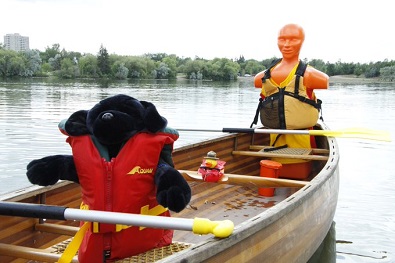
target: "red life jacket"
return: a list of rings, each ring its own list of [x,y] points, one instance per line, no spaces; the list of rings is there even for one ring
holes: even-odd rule
[[[99,143],[93,141],[90,135],[68,137],[67,141],[71,146],[82,192],[83,207],[92,210],[122,212],[138,214],[151,214],[165,216],[170,216],[169,211],[158,204],[156,200],[156,188],[154,182],[154,177],[162,148],[167,144],[172,146],[178,135],[163,133],[138,133],[128,140],[116,157],[109,161],[101,157],[97,145]],[[156,247],[160,247],[171,243],[173,231],[169,230],[134,227],[134,226],[119,230],[119,225],[93,223],[84,238],[79,250],[79,262],[100,262],[129,257]]]

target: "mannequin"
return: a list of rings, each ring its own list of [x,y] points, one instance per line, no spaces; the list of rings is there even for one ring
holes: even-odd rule
[[[261,121],[267,128],[296,129],[310,129],[318,120],[318,111],[320,104],[315,110],[313,106],[306,112],[304,107],[294,106],[304,104],[295,99],[291,102],[290,96],[285,96],[284,100],[289,102],[284,104],[287,116],[285,120],[271,121],[278,114],[277,110],[273,110],[272,97],[267,100],[270,106],[264,106],[266,97],[277,95],[281,89],[291,92],[295,92],[296,83],[301,83],[298,87],[302,85],[299,95],[303,95],[303,97],[310,100],[313,104],[318,102],[314,93],[314,89],[327,89],[329,85],[329,79],[328,75],[310,66],[306,67],[304,74],[296,79],[299,67],[302,63],[299,58],[301,48],[305,38],[304,30],[299,25],[293,24],[288,24],[281,28],[278,35],[277,44],[282,55],[282,59],[274,64],[268,69],[257,74],[254,79],[254,87],[262,89],[260,95],[263,100],[261,105]],[[313,137],[302,135],[287,134],[285,135],[271,134],[271,146],[275,147],[286,146],[292,148],[316,148],[315,141]],[[285,178],[287,173],[291,173],[303,179],[307,177],[311,170],[311,162],[305,160],[297,159],[272,158],[272,160],[282,163],[283,167],[279,175]],[[265,83],[261,80],[265,76]]]

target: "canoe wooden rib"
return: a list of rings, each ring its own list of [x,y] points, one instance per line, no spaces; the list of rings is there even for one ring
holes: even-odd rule
[[[324,239],[332,224],[337,203],[339,183],[339,174],[338,169],[339,153],[335,138],[319,136],[317,140],[318,152],[325,153],[325,160],[320,158],[313,160],[314,173],[309,177],[310,181],[303,187],[277,188],[274,197],[263,197],[258,194],[258,188],[253,185],[236,185],[209,183],[190,180],[193,196],[189,206],[180,213],[173,213],[172,216],[186,218],[203,217],[212,220],[232,220],[236,226],[233,234],[227,238],[222,239],[209,235],[198,236],[186,231],[174,231],[174,245],[181,247],[163,258],[154,258],[158,262],[307,262]],[[62,242],[67,242],[77,229],[79,222],[35,219],[5,216],[0,216],[0,262],[29,262],[29,254],[48,252]],[[236,151],[249,151],[253,149],[260,149],[269,142],[268,134],[230,134],[206,141],[177,148],[172,155],[177,169],[196,171],[207,152],[214,150],[219,158],[226,161],[225,172],[231,174],[259,176],[259,161],[268,157],[232,154]],[[0,201],[7,201],[64,206],[77,209],[80,204],[80,187],[75,183],[61,182],[51,187],[33,186],[0,196]],[[45,261],[30,256],[30,260]],[[328,129],[322,124],[316,128]],[[134,262],[125,260],[119,262]]]

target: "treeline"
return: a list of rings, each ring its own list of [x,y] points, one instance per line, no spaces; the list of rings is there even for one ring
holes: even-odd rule
[[[197,57],[193,58],[181,58],[173,54],[169,55],[164,53],[150,54],[139,56],[122,56],[114,54],[109,54],[106,48],[101,46],[97,54],[82,54],[78,52],[70,52],[60,48],[60,44],[53,44],[52,47],[48,47],[42,52],[38,50],[31,50],[24,52],[17,52],[5,49],[3,45],[0,45],[0,76],[4,78],[21,77],[37,77],[56,76],[60,78],[99,78],[122,79],[175,79],[178,74],[182,74],[187,78],[201,80],[235,80],[238,76],[253,75],[267,68],[275,58],[271,58],[260,61],[252,59],[246,60],[241,55],[238,59],[217,58],[210,60]],[[395,81],[395,61],[387,60],[365,64],[357,63],[344,63],[340,61],[335,63],[325,62],[320,59],[309,60],[305,59],[304,61],[319,70],[324,72],[330,76],[339,75],[350,75],[363,76],[367,78],[379,78],[385,81]]]

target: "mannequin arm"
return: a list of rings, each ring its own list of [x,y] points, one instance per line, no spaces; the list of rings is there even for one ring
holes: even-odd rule
[[[329,79],[328,75],[312,67],[307,67],[304,76],[304,85],[309,89],[327,89],[329,85]]]

